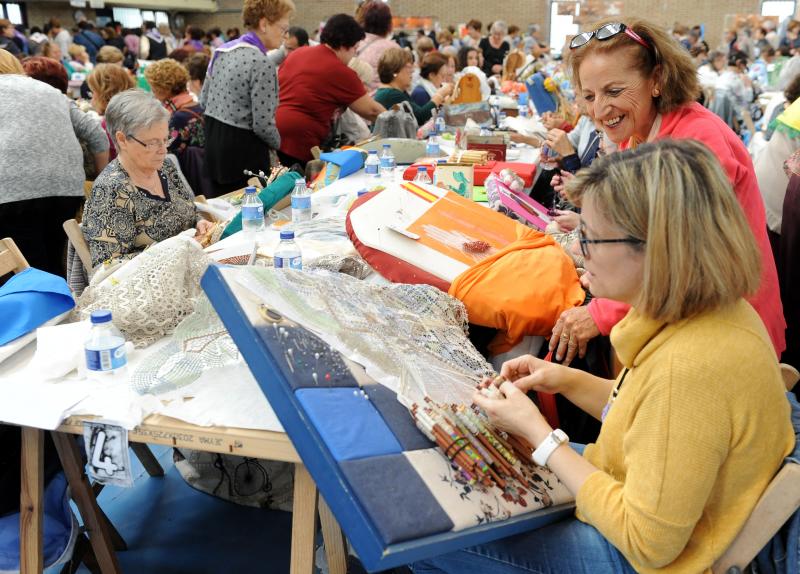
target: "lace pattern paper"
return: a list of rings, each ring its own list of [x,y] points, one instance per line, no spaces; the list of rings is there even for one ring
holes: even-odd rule
[[[472,345],[467,336],[467,313],[462,303],[437,289],[421,285],[378,285],[362,282],[345,275],[320,271],[301,272],[250,267],[237,276],[238,281],[255,294],[269,307],[312,331],[345,356],[364,366],[371,377],[397,392],[401,378],[414,380],[406,388],[413,388],[439,402],[469,404],[476,384],[493,373],[491,367]]]

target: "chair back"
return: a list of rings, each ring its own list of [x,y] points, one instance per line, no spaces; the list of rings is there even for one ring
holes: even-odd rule
[[[79,223],[74,218],[63,222],[63,228],[70,242],[78,255],[85,269],[87,277],[91,277],[92,269],[91,255],[88,244],[82,231]]]
[[[713,574],[725,574],[735,572],[743,572],[749,564],[786,522],[800,507],[800,464],[789,462],[783,466],[770,483],[743,527],[731,545],[712,567]],[[791,391],[800,378],[800,373],[791,365],[781,364],[781,373],[787,391]]]
[[[11,238],[5,238],[0,241],[0,277],[10,273],[19,273],[30,266],[14,242]]]

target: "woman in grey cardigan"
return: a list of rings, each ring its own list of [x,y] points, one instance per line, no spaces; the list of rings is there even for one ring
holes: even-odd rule
[[[200,97],[200,103],[205,111],[206,149],[205,161],[216,196],[246,186],[247,178],[243,173],[243,169],[268,171],[271,165],[270,151],[280,148],[280,137],[275,121],[275,114],[278,104],[278,85],[275,66],[267,54],[269,50],[279,48],[289,27],[289,18],[295,9],[292,0],[244,0],[243,21],[249,31],[241,37],[226,43],[215,50]]]
[[[20,67],[19,73],[0,74],[0,177],[0,237],[12,237],[30,264],[40,269],[63,276],[64,270],[66,239],[62,227],[64,221],[75,216],[83,200],[84,173],[81,148],[73,129],[68,103],[63,94],[50,86],[23,75]]]

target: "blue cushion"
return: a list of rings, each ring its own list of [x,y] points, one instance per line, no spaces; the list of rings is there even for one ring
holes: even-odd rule
[[[336,164],[340,167],[339,178],[340,179],[358,171],[364,166],[364,157],[362,152],[352,149],[348,150],[340,150],[321,154],[320,159],[324,161]]]
[[[390,544],[452,530],[455,526],[423,481],[404,455],[390,455],[340,463],[341,467],[356,497],[375,525],[385,543]]]
[[[296,396],[333,456],[338,461],[351,460],[388,454],[398,454],[402,452],[402,447],[371,402],[362,395],[358,389],[348,388],[302,388],[295,391]]]
[[[58,276],[33,268],[28,268],[10,278],[0,289],[0,317],[4,318],[0,324],[0,346],[5,344],[37,328],[49,320],[73,308],[75,303],[65,280]]]
[[[372,385],[365,385],[364,389],[372,402],[401,445],[404,451],[427,449],[435,446],[416,426],[407,408],[397,401],[397,394],[380,383]]]

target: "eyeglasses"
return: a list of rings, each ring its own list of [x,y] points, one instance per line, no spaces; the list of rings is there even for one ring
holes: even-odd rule
[[[166,138],[162,140],[156,140],[152,141],[144,142],[132,135],[128,135],[129,138],[135,141],[144,147],[148,151],[152,152],[159,151],[163,147],[168,148],[175,140],[175,138]]]
[[[578,228],[578,239],[582,255],[583,255],[584,259],[589,260],[590,256],[588,245],[593,244],[609,244],[618,243],[637,244],[641,245],[647,243],[643,240],[637,239],[632,237],[612,239],[586,239],[583,223]]]
[[[654,50],[652,46],[648,43],[639,35],[623,23],[608,23],[593,31],[581,33],[574,37],[570,43],[570,49],[575,49],[588,43],[593,37],[600,41],[605,41],[621,33],[625,34],[648,50]]]

